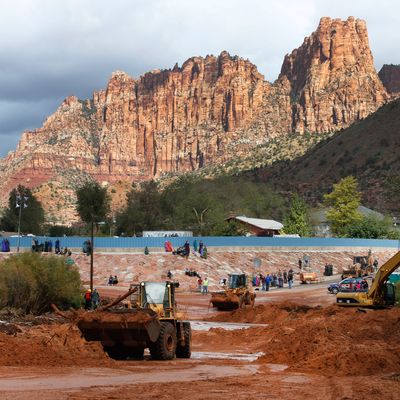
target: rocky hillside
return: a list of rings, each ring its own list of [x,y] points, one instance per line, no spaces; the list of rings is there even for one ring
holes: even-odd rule
[[[400,95],[400,65],[392,65],[394,64],[389,65],[385,64],[381,69],[378,74],[386,89],[389,93],[398,96]]]
[[[1,183],[0,190],[3,204],[11,188],[21,183],[36,189],[52,219],[65,222],[73,219],[73,189],[86,179],[93,178],[110,186],[117,207],[123,196],[114,186],[123,187],[130,183],[164,175],[196,170],[207,166],[233,162],[247,157],[257,148],[267,148],[274,141],[291,134],[311,134],[318,138],[308,143],[316,142],[322,133],[333,132],[346,127],[372,113],[390,98],[374,69],[365,22],[350,17],[345,21],[323,17],[316,31],[297,49],[285,57],[279,78],[272,84],[266,81],[250,61],[222,52],[219,56],[195,57],[169,70],[153,71],[135,80],[124,72],[114,72],[105,90],[94,93],[91,99],[81,100],[73,96],[66,98],[56,112],[47,119],[42,127],[32,132],[24,132],[17,149],[0,162]]]
[[[352,175],[358,179],[363,196],[363,204],[382,212],[390,212],[396,215],[399,213],[398,200],[389,195],[385,180],[390,176],[399,176],[400,166],[400,158],[398,152],[400,145],[400,98],[380,108],[377,112],[360,122],[355,123],[350,127],[321,142],[303,156],[289,163],[279,162],[269,168],[258,169],[250,174],[273,185],[283,193],[297,191],[303,194],[310,202],[315,204],[322,199],[322,194],[331,190],[333,184],[345,176]]]

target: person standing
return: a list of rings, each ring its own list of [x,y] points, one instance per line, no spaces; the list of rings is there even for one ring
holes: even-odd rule
[[[292,288],[293,280],[293,271],[291,268],[288,273],[288,278],[287,276],[288,282],[288,286],[290,290]]]
[[[93,309],[97,309],[100,303],[100,296],[96,288],[95,288],[92,294],[91,299],[92,301],[92,305]]]
[[[201,277],[202,276],[199,276],[198,283],[198,290],[201,294],[202,290],[202,285],[203,281]]]
[[[265,278],[265,290],[268,291],[269,291],[270,286],[271,282],[271,278],[270,274],[266,274],[268,275]]]
[[[208,288],[209,284],[208,277],[204,277],[206,278],[203,281],[203,295],[208,294]]]
[[[55,254],[59,254],[60,252],[60,241],[58,238],[55,242]]]
[[[190,254],[190,246],[189,241],[186,241],[184,245],[184,255],[187,260]]]
[[[84,295],[85,305],[85,310],[90,310],[92,306],[92,296],[91,289],[87,289],[87,290]]]

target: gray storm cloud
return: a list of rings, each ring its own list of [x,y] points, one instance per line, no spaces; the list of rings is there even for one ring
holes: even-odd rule
[[[400,7],[396,1],[340,0],[333,3],[329,1],[307,0],[292,1],[234,0],[204,0],[200,2],[192,2],[185,0],[116,0],[112,1],[66,0],[59,2],[48,0],[20,0],[16,2],[0,0],[0,106],[0,157],[14,149],[23,130],[40,127],[45,118],[57,108],[61,100],[70,94],[83,98],[90,97],[93,91],[104,87],[113,70],[123,70],[135,77],[149,70],[157,68],[171,68],[177,61],[180,65],[188,58],[195,55],[219,54],[223,49],[251,60],[270,82],[277,78],[284,55],[300,45],[305,37],[315,30],[320,17],[328,16],[346,19],[350,15],[367,20],[371,46],[378,69],[384,63],[400,63],[397,31],[400,21]]]

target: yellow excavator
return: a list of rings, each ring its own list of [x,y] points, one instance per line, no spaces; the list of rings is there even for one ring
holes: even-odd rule
[[[371,286],[368,292],[361,292],[339,293],[337,295],[337,304],[341,306],[351,306],[377,308],[395,305],[395,289],[393,284],[388,280],[391,273],[400,267],[400,250],[391,258],[379,268],[374,278]]]

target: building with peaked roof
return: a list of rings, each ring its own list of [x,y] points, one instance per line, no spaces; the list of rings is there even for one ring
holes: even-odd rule
[[[283,224],[279,222],[272,220],[253,218],[249,218],[245,216],[232,216],[227,218],[227,222],[233,220],[239,222],[251,235],[260,236],[266,236],[271,237],[279,234],[283,228]]]
[[[327,208],[322,208],[311,212],[311,219],[315,236],[320,237],[331,237],[332,235],[331,229],[326,215],[329,209]],[[365,217],[370,216],[374,217],[379,220],[383,220],[385,217],[384,215],[374,210],[368,208],[364,206],[360,205],[357,210]]]

